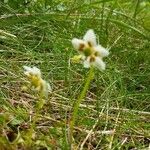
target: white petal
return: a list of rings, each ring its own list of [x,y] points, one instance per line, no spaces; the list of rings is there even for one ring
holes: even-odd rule
[[[106,65],[105,64],[102,59],[101,59],[97,57],[96,58],[95,62],[93,62],[93,66],[94,66],[100,70],[102,71],[105,70]]]
[[[32,73],[35,75],[40,76],[41,76],[41,72],[40,69],[36,68],[38,67],[33,67]]]
[[[99,45],[95,47],[95,51],[99,52],[99,54],[101,57],[105,57],[109,55],[109,51],[100,45]]]
[[[32,68],[27,66],[23,66],[24,70],[25,69],[24,73],[26,76],[30,76],[28,75],[32,72]]]
[[[27,66],[23,66],[23,69],[24,67],[25,71],[29,71],[29,73],[32,69],[32,68]]]
[[[96,46],[96,36],[93,30],[91,29],[87,31],[83,38],[85,40],[83,41],[89,42],[93,45],[91,46]]]
[[[23,66],[23,67],[25,70],[24,74],[27,75],[31,74],[30,73],[34,75],[36,75],[40,77],[41,76],[41,72],[40,69],[36,68],[38,67],[34,67],[32,68],[27,66]]]
[[[89,59],[86,59],[86,61],[85,59],[83,63],[84,67],[85,68],[89,68],[91,65]]]
[[[83,40],[75,38],[73,38],[72,41],[73,47],[78,50],[79,49],[81,44],[85,44],[85,42]]]

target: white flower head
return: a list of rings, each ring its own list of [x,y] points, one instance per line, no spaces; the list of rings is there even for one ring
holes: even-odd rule
[[[31,68],[32,67],[24,66],[23,65],[24,71],[25,69],[24,74],[28,76],[33,75],[40,77],[41,77],[41,73],[40,69],[39,69],[36,67],[35,66]]]
[[[38,67],[33,67],[23,66],[24,70],[25,70],[24,73],[27,77],[31,85],[32,86],[38,91],[44,94],[45,95],[47,95],[50,90],[51,92],[51,87],[49,83],[48,83],[44,80],[43,80],[41,76],[41,72],[40,69],[36,68]]]
[[[105,70],[105,66],[106,66],[104,62],[103,63],[103,58],[109,55],[109,51],[103,47],[101,45],[97,44],[96,40],[96,36],[93,30],[91,29],[87,31],[83,38],[83,40],[81,39],[73,38],[72,41],[73,47],[79,51],[79,53],[83,56],[84,60],[83,59],[83,64],[85,68],[89,68],[89,67],[93,66],[99,69],[100,70]]]

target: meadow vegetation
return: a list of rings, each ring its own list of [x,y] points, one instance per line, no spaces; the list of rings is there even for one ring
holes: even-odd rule
[[[70,144],[72,145],[72,149],[89,150],[150,150],[150,41],[150,0],[64,0],[4,0],[0,2],[0,150],[49,150],[54,149],[67,150],[71,149]],[[84,68],[83,64],[71,62],[71,58],[78,53],[72,45],[71,40],[76,37],[81,39],[88,29],[93,29],[100,44],[106,48],[108,48],[110,53],[108,57],[104,59],[106,63],[106,67],[105,71],[94,70],[94,77],[91,81],[88,89],[80,104],[75,123],[73,127],[73,140],[69,133],[69,126],[74,106],[83,89],[90,69]],[[23,88],[27,81],[24,72],[23,66],[37,67],[42,71],[42,76],[50,85],[52,89],[41,108],[37,110],[37,105],[39,100],[39,96],[35,90]]]

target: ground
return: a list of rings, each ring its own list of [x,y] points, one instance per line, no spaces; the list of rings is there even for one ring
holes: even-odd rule
[[[93,29],[96,34],[98,42],[105,47],[110,49],[110,53],[109,57],[105,58],[107,69],[103,72],[95,70],[94,78],[91,82],[85,97],[81,102],[73,132],[73,149],[106,150],[106,149],[113,150],[132,150],[148,150],[150,147],[150,67],[150,21],[150,10],[149,12],[150,2],[145,0],[141,1],[118,0],[88,1],[46,1],[37,1],[27,2],[23,0],[17,3],[8,0],[8,2],[0,2],[0,85],[0,100],[1,104],[0,109],[0,149],[4,150],[29,149],[60,149],[65,150],[70,149],[69,142],[69,124],[74,105],[84,86],[89,69],[84,68],[82,64],[78,64],[72,63],[71,58],[78,53],[72,46],[71,41],[73,37],[82,38],[85,33],[88,29]],[[37,93],[30,89],[24,90],[23,87],[26,83],[26,79],[23,68],[24,65],[31,66],[35,66],[41,69],[42,77],[52,85],[52,92],[49,94],[45,104],[42,109],[37,112],[36,105],[39,99]]]

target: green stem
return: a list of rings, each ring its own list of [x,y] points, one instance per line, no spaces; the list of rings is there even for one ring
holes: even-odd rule
[[[82,91],[77,100],[74,106],[73,111],[72,117],[70,123],[70,134],[69,132],[70,138],[70,146],[72,144],[73,132],[74,125],[76,121],[78,110],[81,102],[85,96],[88,89],[89,89],[90,83],[93,78],[94,74],[94,69],[95,68],[91,67],[88,75],[84,86]]]
[[[43,95],[41,92],[39,95],[39,99],[36,104],[35,109],[35,116],[34,116],[30,131],[30,135],[29,133],[30,139],[29,137],[30,141],[29,139],[30,143],[32,140],[32,136],[35,131],[34,131],[36,128],[36,123],[38,119],[38,115],[40,114],[40,110],[42,109],[44,104],[45,104],[45,100],[43,99]]]
[[[42,92],[40,92],[39,95],[39,99],[36,104],[35,109],[35,116],[33,122],[34,127],[36,123],[36,122],[38,118],[38,116],[40,113],[40,111],[43,107],[45,103],[45,100]]]

